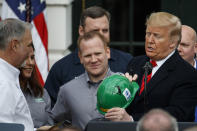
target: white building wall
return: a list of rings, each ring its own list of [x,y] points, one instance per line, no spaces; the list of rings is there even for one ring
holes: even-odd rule
[[[47,12],[46,17],[47,21],[48,33],[48,46],[49,66],[51,67],[56,61],[60,59],[64,56],[70,53],[70,52],[68,49],[72,42],[72,1],[74,0],[46,0],[47,8],[46,7]],[[4,0],[0,0],[0,15],[1,13],[2,1]]]

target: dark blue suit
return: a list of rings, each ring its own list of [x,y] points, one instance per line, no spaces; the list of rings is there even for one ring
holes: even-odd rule
[[[55,104],[57,98],[58,90],[59,92],[59,87],[65,83],[84,73],[85,70],[83,66],[80,62],[80,60],[78,56],[78,50],[75,50],[75,51],[67,56],[64,57],[55,63],[52,67],[49,73],[44,87],[46,88],[51,98],[52,106]],[[114,72],[120,72],[125,73],[126,69],[127,66],[132,57],[130,54],[119,51],[111,48],[110,51],[111,58],[109,60],[109,65],[110,69]]]
[[[163,64],[157,71],[151,79],[147,85],[146,96],[144,91],[140,96],[138,91],[136,95],[134,100],[127,109],[128,113],[133,116],[134,120],[139,120],[142,115],[146,112],[154,108],[161,108],[167,111],[172,115],[179,121],[194,121],[194,109],[197,104],[197,73],[195,69],[188,63],[183,60],[178,53],[177,50],[170,58],[166,60]],[[132,70],[134,74],[138,74],[138,78],[137,82],[140,86],[141,84],[144,71],[143,67],[148,60],[150,59],[146,56],[138,56],[140,57],[133,58],[129,64],[128,71]],[[144,99],[145,97],[146,104],[144,104]]]

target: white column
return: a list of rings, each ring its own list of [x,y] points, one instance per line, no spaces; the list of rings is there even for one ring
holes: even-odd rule
[[[47,6],[47,21],[49,36],[49,43],[48,47],[49,53],[49,59],[50,67],[58,60],[71,52],[68,49],[72,42],[72,1],[74,0],[46,0]]]
[[[2,5],[2,1],[4,0],[0,0],[0,16],[2,11],[1,12]]]

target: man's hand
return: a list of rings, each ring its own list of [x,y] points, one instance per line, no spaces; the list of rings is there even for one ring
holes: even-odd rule
[[[128,71],[127,73],[124,74],[125,77],[129,79],[130,82],[135,81],[136,81],[138,77],[137,74],[132,75],[134,76],[129,75]]]
[[[109,109],[105,115],[105,118],[110,120],[113,121],[131,121],[129,122],[133,121],[133,119],[125,110],[125,109],[117,107],[114,108],[110,109]]]

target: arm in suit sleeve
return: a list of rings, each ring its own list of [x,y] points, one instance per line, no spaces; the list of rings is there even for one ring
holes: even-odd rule
[[[196,75],[189,75],[191,76],[187,76],[187,78],[181,82],[179,83],[177,83],[176,87],[174,90],[173,95],[171,95],[171,99],[169,103],[169,106],[165,108],[167,111],[177,118],[178,121],[194,121],[194,115],[195,107],[197,104],[197,79]]]

